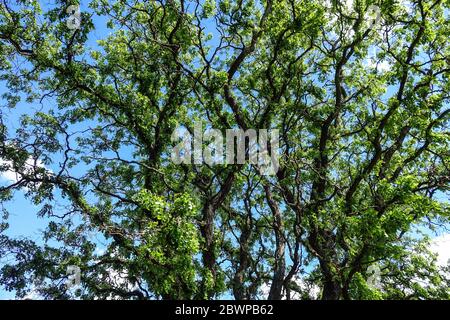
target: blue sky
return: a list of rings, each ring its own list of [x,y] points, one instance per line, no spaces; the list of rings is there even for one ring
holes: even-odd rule
[[[15,191],[13,199],[0,205],[9,212],[9,217],[8,222],[10,227],[3,234],[12,237],[25,237],[35,241],[39,244],[43,244],[41,231],[45,229],[49,220],[45,218],[39,218],[37,214],[41,206],[36,206],[26,199],[24,191]],[[20,128],[20,120],[23,115],[31,115],[38,111],[44,111],[53,108],[56,104],[55,100],[51,98],[47,98],[40,104],[36,102],[31,104],[22,100],[14,109],[4,108],[5,100],[1,97],[0,104],[1,115],[10,135],[14,133],[16,129]],[[104,38],[111,30],[106,29],[106,18],[97,16],[93,20],[96,27],[94,31],[91,32],[91,36],[87,44],[89,48],[98,49],[96,40]],[[11,172],[0,174],[0,186],[5,185],[14,180],[14,174]],[[6,291],[0,286],[0,299],[14,299],[14,293]],[[44,11],[52,5],[53,1],[40,0],[39,2]],[[58,164],[58,159],[54,158],[54,164],[46,167],[46,168],[55,172],[59,169]],[[81,1],[80,12],[92,12],[86,5],[88,1]],[[0,96],[9,91],[3,81],[0,81]],[[0,268],[3,262],[0,259]],[[72,130],[78,130],[75,126]],[[62,199],[56,199],[57,203]],[[78,169],[82,170],[82,166]]]
[[[41,236],[39,230],[43,230],[47,226],[48,220],[44,218],[38,218],[36,214],[41,207],[32,204],[29,200],[25,199],[23,191],[16,191],[13,200],[0,205],[10,212],[9,220],[10,228],[6,230],[5,234],[12,237],[28,237],[38,243],[42,243]],[[25,114],[31,114],[38,110],[56,105],[55,101],[51,99],[46,99],[43,105],[30,104],[25,102],[20,102],[16,109],[9,109],[3,108],[4,101],[0,101],[0,106],[5,123],[9,129],[11,134],[15,129],[20,127],[20,117]],[[97,47],[95,40],[103,38],[111,31],[105,28],[106,18],[94,18],[96,26],[95,32],[94,30],[91,38],[88,42],[88,45],[93,48]],[[433,248],[440,253],[440,262],[450,259],[450,236],[443,234],[436,242]],[[14,293],[7,292],[2,288],[0,288],[0,299],[10,299],[14,298]],[[11,176],[0,175],[0,186],[14,178]],[[0,95],[8,90],[4,83],[0,82]],[[56,160],[53,168],[51,164],[48,169],[54,171],[58,170],[58,162]],[[84,12],[88,11],[85,5],[86,1],[81,1],[81,11]],[[44,8],[46,1],[40,1]],[[214,37],[210,44],[215,44]],[[211,27],[211,32],[214,31]]]

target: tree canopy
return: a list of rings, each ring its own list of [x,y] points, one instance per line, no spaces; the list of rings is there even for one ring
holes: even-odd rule
[[[47,223],[39,239],[8,236],[8,213],[5,209],[0,230],[0,285],[22,297],[33,291],[43,298],[204,299],[231,297],[238,299],[450,299],[450,272],[437,266],[427,244],[429,232],[449,225],[450,147],[449,143],[450,95],[450,0],[377,1],[255,0],[226,0],[84,1],[77,16],[78,1],[2,0],[0,10],[0,76],[3,92],[0,113],[0,173],[15,172],[16,179],[1,182],[0,201],[4,204],[14,202],[19,191],[40,210],[36,213]],[[195,123],[224,132],[232,128],[279,130],[279,158],[279,167],[275,175],[264,175],[252,164],[175,163],[170,159],[175,143],[171,135],[180,125],[193,133]],[[69,265],[81,268],[81,284],[73,289],[66,287]],[[10,126],[9,113],[22,114],[19,127]],[[376,287],[370,283],[374,267],[380,272]]]

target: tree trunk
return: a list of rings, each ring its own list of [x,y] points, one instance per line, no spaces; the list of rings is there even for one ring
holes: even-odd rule
[[[324,282],[322,297],[322,300],[337,300],[341,299],[342,291],[340,284],[330,279]]]
[[[277,202],[273,198],[272,193],[269,186],[264,186],[264,187],[268,204],[272,212],[273,217],[274,221],[273,224],[275,235],[276,242],[275,255],[275,260],[274,271],[272,279],[272,282],[268,297],[269,300],[281,300],[282,296],[282,291],[285,279],[286,266],[285,257],[285,248],[284,227],[283,222],[279,208]]]

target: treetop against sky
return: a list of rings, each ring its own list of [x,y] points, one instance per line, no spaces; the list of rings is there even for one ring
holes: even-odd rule
[[[3,216],[0,225],[0,287],[19,298],[30,296],[47,299],[92,298],[143,299],[214,299],[226,297],[237,299],[450,299],[448,253],[450,154],[449,148],[450,0],[383,1],[247,0],[75,1],[0,0],[0,199]],[[271,171],[261,170],[269,162]]]

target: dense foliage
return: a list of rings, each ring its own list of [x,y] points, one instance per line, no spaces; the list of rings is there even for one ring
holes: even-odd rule
[[[1,183],[0,196],[2,203],[12,202],[20,191],[41,210],[37,213],[49,223],[40,240],[8,237],[8,211],[0,228],[0,285],[22,297],[31,292],[45,298],[208,299],[226,297],[241,299],[321,298],[326,299],[449,299],[449,273],[435,265],[435,257],[427,251],[427,229],[449,225],[450,144],[448,126],[450,115],[449,0],[378,1],[254,0],[227,0],[83,1],[79,29],[67,22],[73,13],[65,9],[77,1],[58,1],[44,4],[36,0],[2,0],[0,10],[0,74],[4,89],[0,117],[0,172],[15,172],[17,179]],[[279,129],[279,169],[275,175],[262,175],[252,164],[176,164],[171,161],[172,134],[179,125],[191,131],[200,120],[205,129]],[[73,265],[81,269],[81,287],[66,289],[67,267]],[[13,112],[22,114],[18,128],[10,127],[7,115]],[[376,266],[380,276],[375,287],[369,280]]]

